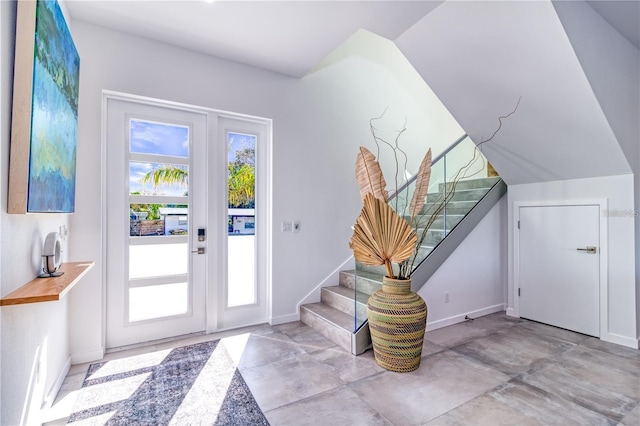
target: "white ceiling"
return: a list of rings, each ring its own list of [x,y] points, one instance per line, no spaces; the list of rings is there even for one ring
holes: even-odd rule
[[[201,0],[157,1],[141,0],[125,1],[67,0],[65,3],[72,18],[175,45],[192,50],[296,77],[303,76],[357,30],[362,28],[393,41],[442,2],[433,0],[411,1],[353,1],[349,0],[329,1],[249,1],[219,0],[209,3]],[[626,1],[590,1],[591,6],[640,49],[640,0]]]
[[[303,76],[356,31],[362,28],[392,40],[401,34],[431,10],[439,5],[441,1],[219,1],[209,3],[197,0],[167,1],[116,1],[70,0],[65,2],[72,19],[83,20],[106,27],[168,43],[192,50],[296,77]]]

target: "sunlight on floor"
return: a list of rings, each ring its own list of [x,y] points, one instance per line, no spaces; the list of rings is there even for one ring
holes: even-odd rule
[[[104,424],[118,412],[123,402],[130,398],[140,390],[153,373],[152,368],[159,366],[168,358],[173,349],[167,349],[108,361],[86,377],[84,388],[68,394],[48,410],[46,422],[64,418],[63,413],[75,413],[81,417],[71,424],[77,425],[92,424]],[[188,389],[182,401],[171,418],[170,425],[200,424],[204,418],[211,422],[216,419],[226,398],[249,338],[250,334],[246,333],[221,339]]]
[[[171,420],[170,425],[198,424],[204,419],[216,419],[236,371],[237,363],[233,363],[229,352],[229,347],[233,347],[236,353],[244,349],[244,344],[241,348],[236,339],[224,338],[217,346],[176,412]],[[246,336],[244,343],[248,340],[248,334],[235,337]]]
[[[221,341],[234,364],[235,367],[238,367],[249,338],[251,333],[245,333],[243,334],[237,335],[224,338]]]
[[[137,370],[154,366],[161,364],[168,354],[169,354],[170,350],[163,350],[146,354],[128,357],[121,359],[116,359],[108,362],[88,378],[92,380],[109,376],[128,372],[132,372]]]

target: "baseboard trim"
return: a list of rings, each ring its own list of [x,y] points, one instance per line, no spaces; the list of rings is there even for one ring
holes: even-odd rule
[[[504,311],[506,305],[502,304],[496,305],[480,309],[438,320],[431,322],[428,321],[427,326],[427,331],[431,331],[451,325],[457,324],[465,321],[467,316],[475,318],[487,315],[498,312]]]
[[[63,367],[45,398],[42,407],[44,410],[48,409],[52,406],[55,399],[66,377],[70,370],[71,364],[72,364],[71,357],[68,357]]]
[[[99,349],[95,350],[77,354],[72,354],[70,358],[71,360],[71,364],[74,365],[101,360],[104,356],[105,352],[104,346]]]
[[[292,314],[274,317],[271,317],[270,321],[269,322],[270,325],[277,325],[301,320],[300,319],[300,314],[298,313],[294,313]]]
[[[635,349],[640,349],[640,339],[623,336],[613,333],[609,333],[605,336],[601,336],[601,340],[616,344],[617,344]]]

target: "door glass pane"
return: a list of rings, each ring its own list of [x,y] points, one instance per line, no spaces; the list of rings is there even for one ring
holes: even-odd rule
[[[130,120],[129,169],[129,282],[129,322],[186,314],[189,310],[190,281],[189,276],[189,208],[188,201],[189,127],[139,120]],[[168,196],[174,197],[171,204],[166,202]],[[140,286],[140,279],[145,279],[146,286]]]
[[[188,274],[188,263],[189,257],[188,244],[185,240],[185,243],[165,244],[130,245],[129,250],[129,278],[134,279],[172,275]]]
[[[188,166],[184,165],[165,163],[130,161],[129,166],[129,178],[130,194],[135,195],[178,196],[184,196],[188,195]]]
[[[130,237],[142,237],[180,235],[187,235],[189,227],[189,210],[187,204],[162,204],[158,203],[146,204],[131,203],[129,214],[129,233]]]
[[[248,305],[257,303],[255,264],[255,192],[256,136],[236,133],[227,133],[228,155],[228,260],[227,307]]]
[[[185,314],[188,312],[188,297],[189,287],[187,282],[182,283],[168,284],[163,285],[132,288],[129,291],[129,322],[138,321],[169,316]]]
[[[132,119],[130,122],[130,153],[155,154],[180,157],[188,157],[189,153],[189,128],[185,126],[179,126],[172,124],[161,123]]]

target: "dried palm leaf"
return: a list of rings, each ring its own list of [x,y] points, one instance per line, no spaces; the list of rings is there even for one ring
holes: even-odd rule
[[[353,235],[349,245],[353,252],[356,260],[366,265],[386,265],[387,273],[390,278],[394,278],[391,262],[400,263],[408,259],[416,247],[417,237],[415,232],[407,222],[400,216],[385,202],[368,193],[365,196],[361,213],[356,222]]]
[[[382,200],[386,203],[388,199],[388,193],[386,190],[386,184],[380,166],[375,157],[366,147],[360,147],[356,162],[356,179],[360,189],[361,198],[364,203],[366,193],[371,193],[374,197]]]
[[[410,217],[413,218],[419,213],[424,205],[428,191],[430,177],[431,173],[432,153],[431,149],[429,149],[422,162],[419,168],[418,174],[416,178],[416,184],[409,210]]]

